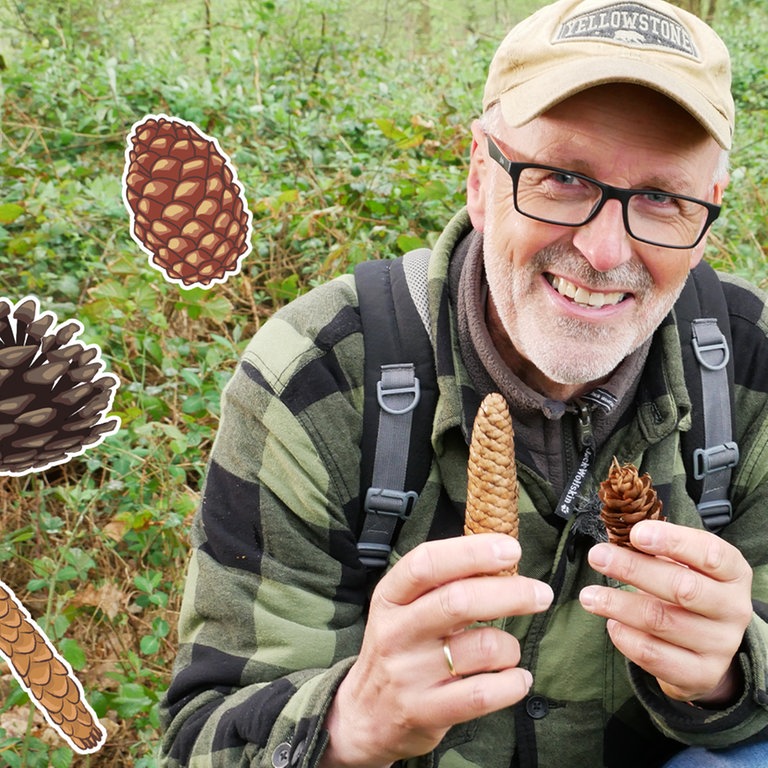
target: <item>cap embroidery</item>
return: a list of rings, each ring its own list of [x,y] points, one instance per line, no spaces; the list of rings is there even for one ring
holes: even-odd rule
[[[698,59],[699,55],[688,31],[681,23],[671,17],[640,4],[639,3],[617,3],[572,17],[561,24],[553,42],[593,39],[641,48],[659,48],[679,53]]]

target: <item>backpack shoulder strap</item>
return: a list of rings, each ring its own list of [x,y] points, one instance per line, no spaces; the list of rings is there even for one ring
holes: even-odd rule
[[[732,512],[729,493],[732,470],[739,460],[738,446],[732,439],[732,421],[734,378],[729,313],[722,286],[714,270],[703,261],[691,273],[675,306],[676,321],[680,339],[687,387],[692,401],[692,428],[681,436],[683,458],[686,469],[688,494],[695,500],[705,526],[710,530],[719,530],[731,520]]]
[[[380,260],[361,263],[354,268],[365,348],[363,433],[361,443],[361,497],[365,515],[358,541],[361,562],[370,569],[386,568],[394,539],[403,520],[407,519],[428,475],[432,460],[430,443],[437,390],[433,351],[428,332],[426,306],[426,265],[429,252],[422,249],[395,260]]]

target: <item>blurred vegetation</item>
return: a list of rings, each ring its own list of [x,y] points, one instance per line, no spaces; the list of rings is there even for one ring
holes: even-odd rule
[[[186,535],[218,417],[219,394],[245,342],[276,307],[363,259],[394,255],[431,242],[462,201],[469,141],[468,123],[478,109],[487,65],[503,31],[543,2],[374,0],[364,5],[346,0],[243,0],[61,2],[0,0],[0,294],[14,302],[31,293],[61,320],[77,317],[84,325],[83,341],[100,345],[108,368],[122,380],[113,410],[123,420],[120,432],[65,466],[18,478],[0,478],[0,578],[13,589],[75,669],[110,734],[107,745],[92,757],[77,757],[50,731],[9,674],[0,676],[0,763],[12,766],[154,766],[158,731],[157,704],[169,679],[187,547]],[[137,119],[160,112],[190,120],[217,139],[236,165],[254,216],[253,251],[239,276],[210,290],[181,290],[166,283],[131,239],[121,191],[126,136]],[[714,23],[734,53],[734,90],[740,116],[727,204],[711,238],[708,259],[765,285],[768,76],[768,10],[763,3],[719,0]]]

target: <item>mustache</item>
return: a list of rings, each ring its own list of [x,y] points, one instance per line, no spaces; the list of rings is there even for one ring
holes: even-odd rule
[[[652,289],[654,284],[653,278],[643,264],[636,262],[626,262],[606,272],[601,272],[594,269],[581,253],[563,243],[556,243],[541,250],[532,257],[530,264],[535,272],[563,272],[586,286],[599,290],[609,291],[619,289],[640,295]]]

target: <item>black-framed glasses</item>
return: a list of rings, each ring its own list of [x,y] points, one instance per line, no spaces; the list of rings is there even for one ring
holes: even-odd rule
[[[615,199],[621,203],[624,227],[631,237],[644,243],[667,248],[680,249],[693,248],[700,242],[707,230],[720,214],[721,206],[690,197],[652,189],[627,189],[611,186],[579,173],[560,168],[537,164],[513,162],[505,156],[492,138],[487,135],[489,155],[509,174],[513,184],[514,209],[528,218],[551,224],[574,227],[583,226],[596,217],[608,200]]]

